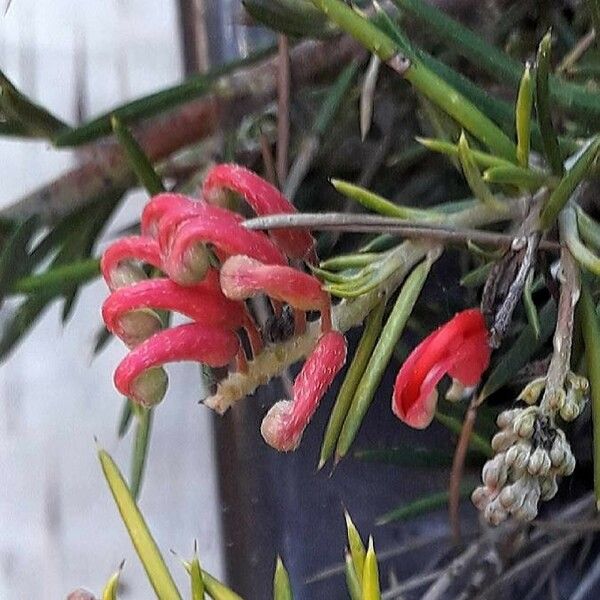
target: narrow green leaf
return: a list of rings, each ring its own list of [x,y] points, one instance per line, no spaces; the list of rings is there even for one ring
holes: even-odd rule
[[[79,127],[70,129],[56,135],[53,140],[55,146],[60,147],[78,146],[89,142],[111,133],[111,118],[115,116],[129,126],[142,120],[156,115],[171,109],[181,104],[214,91],[214,85],[222,76],[235,71],[239,68],[253,64],[275,52],[275,46],[254,53],[243,59],[230,62],[216,68],[204,74],[192,77],[183,83],[140,98],[116,107],[86,123]],[[227,93],[226,88],[222,93]]]
[[[127,398],[125,398],[123,404],[119,420],[117,432],[119,438],[123,438],[127,433],[130,426],[133,420],[134,412],[133,402]]]
[[[403,285],[395,304],[369,360],[367,367],[359,383],[339,436],[336,448],[336,461],[346,455],[360,427],[396,345],[401,335],[429,273],[433,260],[427,259],[413,269]]]
[[[17,125],[25,130],[27,134],[35,137],[50,138],[58,132],[69,128],[65,123],[31,100],[18,90],[2,71],[0,71],[0,108],[9,121],[15,121]]]
[[[366,266],[381,258],[381,253],[364,253],[349,254],[337,256],[321,262],[319,266],[323,269],[327,269],[335,271]]]
[[[585,150],[581,152],[578,158],[571,168],[566,173],[556,188],[552,193],[545,204],[540,215],[540,221],[542,226],[546,229],[552,226],[559,213],[568,201],[578,185],[588,176],[594,162],[597,157],[600,150],[600,135],[593,138],[588,145]]]
[[[593,247],[596,251],[600,251],[600,224],[586,213],[580,206],[576,206],[577,225],[580,236],[586,243]]]
[[[103,591],[102,596],[102,600],[117,600],[117,596],[119,588],[119,582],[121,573],[124,565],[124,561],[123,561],[116,572],[110,577]]]
[[[95,356],[101,352],[105,348],[108,343],[113,337],[112,333],[103,325],[101,325],[94,335],[93,356]]]
[[[288,573],[283,564],[280,557],[278,555],[276,562],[273,585],[273,600],[294,600]]]
[[[203,569],[202,574],[206,592],[213,600],[244,600],[243,598],[234,592]]]
[[[31,266],[28,251],[28,246],[38,227],[38,219],[33,217],[16,226],[16,227],[6,241],[0,255],[0,304],[4,297],[9,291],[15,281],[24,274],[29,272]]]
[[[531,191],[537,191],[541,186],[554,187],[558,184],[558,179],[541,172],[523,168],[512,165],[510,166],[500,166],[487,169],[483,174],[483,181],[487,183],[506,185],[506,184]]]
[[[469,288],[478,287],[484,284],[493,266],[493,262],[488,262],[467,273],[461,278],[460,283],[461,286]]]
[[[582,277],[581,286],[581,297],[577,307],[581,320],[585,351],[587,374],[590,384],[590,394],[592,410],[593,444],[594,490],[597,507],[600,511],[600,330],[591,293],[586,279]]]
[[[312,0],[316,5],[345,31],[349,33],[373,53],[386,62],[403,51],[410,60],[410,65],[401,75],[413,85],[416,90],[442,109],[476,137],[501,156],[509,160],[514,160],[516,155],[516,147],[503,131],[465,97],[421,62],[416,55],[403,48],[375,25],[360,15],[341,0]]]
[[[377,525],[383,525],[395,521],[402,521],[411,519],[441,508],[447,505],[449,498],[449,491],[444,491],[421,497],[414,501],[401,506],[379,517],[376,522]],[[463,483],[460,490],[460,497],[465,499],[469,497],[475,486],[470,483]]]
[[[538,120],[545,154],[552,171],[556,175],[562,175],[564,171],[563,161],[561,155],[556,134],[552,122],[549,88],[549,75],[551,68],[550,64],[551,46],[551,32],[549,31],[543,38],[538,48],[536,64],[536,104]]]
[[[205,587],[202,572],[197,554],[195,553],[190,565],[191,592],[192,600],[204,600],[205,596]]]
[[[344,513],[347,532],[348,546],[357,578],[360,585],[362,584],[364,564],[366,553],[366,549],[360,535],[349,514],[346,510]]]
[[[121,473],[111,457],[105,450],[99,449],[98,454],[102,469],[120,514],[129,534],[135,549],[146,572],[149,580],[159,600],[181,600],[181,596],[166,565],[158,547]]]
[[[531,77],[531,71],[529,63],[527,63],[524,70],[520,83],[517,98],[515,113],[517,140],[517,161],[520,166],[524,168],[528,168],[530,147],[532,110],[533,100],[533,85]]]
[[[153,410],[140,407],[136,407],[137,419],[132,459],[130,483],[130,488],[132,496],[137,500],[141,489],[149,448],[153,416]]]
[[[396,55],[398,51],[396,43],[385,34],[374,24],[362,16],[356,11],[338,0],[312,0],[315,5],[330,19],[338,25],[345,31],[354,37],[372,53],[380,57],[382,61],[387,61]]]
[[[334,119],[339,110],[343,100],[347,97],[349,90],[357,75],[360,64],[358,61],[353,61],[345,67],[330,88],[320,108],[312,128],[313,133],[320,137],[324,135],[329,130]]]
[[[494,367],[482,389],[479,398],[483,400],[504,386],[534,355],[552,335],[556,321],[556,306],[553,300],[549,300],[542,308],[539,314],[540,328],[539,337],[536,338],[535,332],[532,326],[527,323],[515,341]]]
[[[369,315],[366,319],[364,331],[337,397],[326,428],[321,448],[318,469],[322,468],[326,462],[333,454],[343,425],[349,410],[358,385],[364,373],[381,331],[386,302],[382,300]]]
[[[566,206],[559,215],[563,240],[580,266],[597,275],[600,275],[600,257],[585,246],[582,242],[578,234],[576,213],[572,206]]]
[[[483,70],[496,80],[517,87],[522,74],[522,67],[520,63],[486,41],[475,33],[448,16],[433,5],[421,0],[393,0],[394,4],[420,21],[427,29],[429,36],[434,35],[478,68]],[[597,94],[582,86],[563,81],[556,77],[550,76],[550,90],[551,98],[564,109],[592,122],[600,116],[600,104],[597,99]]]
[[[41,273],[24,277],[15,281],[12,289],[12,293],[27,294],[42,293],[53,296],[59,295],[68,291],[75,285],[80,285],[98,277],[100,273],[99,263],[98,259],[87,259],[50,269]]]
[[[457,144],[438,139],[415,137],[417,141],[431,151],[438,152],[449,156],[458,158],[459,154],[459,148]],[[470,149],[474,161],[480,168],[509,167],[515,167],[512,163],[504,159],[491,154],[474,149]]]
[[[117,116],[112,116],[111,121],[112,129],[125,151],[131,167],[139,181],[151,197],[165,191],[164,186],[160,177],[153,168],[152,164],[137,141],[133,136],[130,131],[121,121]]]
[[[354,566],[353,560],[350,552],[345,552],[345,577],[347,589],[351,600],[362,600],[362,591],[360,585]]]
[[[293,37],[301,37],[322,38],[332,33],[332,28],[319,10],[315,8],[309,0],[242,0],[243,6],[253,18],[271,29]]]
[[[362,596],[363,600],[380,600],[381,596],[379,580],[379,573],[376,554],[375,553],[372,536],[370,537],[364,565],[362,583]]]
[[[591,23],[596,33],[596,48],[600,48],[600,35],[597,33],[600,32],[600,0],[587,0],[587,3],[590,14]]]
[[[331,183],[336,190],[349,198],[358,202],[369,210],[387,216],[391,216],[409,220],[428,220],[441,219],[441,215],[437,214],[432,211],[398,205],[360,186],[344,181],[336,179],[331,179]]]
[[[540,325],[538,311],[532,296],[532,292],[534,277],[533,269],[529,271],[523,291],[523,300],[526,314],[529,325],[532,327],[536,340],[539,339],[540,333]]]
[[[9,354],[33,326],[42,313],[53,299],[51,296],[37,295],[28,298],[6,317],[3,321],[1,329],[0,342],[0,362],[4,361]]]
[[[499,201],[495,197],[484,181],[472,155],[466,136],[463,131],[458,144],[458,153],[461,166],[466,180],[473,194],[483,203],[494,210],[500,212],[506,211],[506,207]]]
[[[490,459],[494,454],[490,442],[476,431],[472,431],[468,447],[472,450]],[[450,415],[444,413],[439,410],[435,411],[435,419],[441,424],[456,435],[460,435],[463,427],[463,422]]]

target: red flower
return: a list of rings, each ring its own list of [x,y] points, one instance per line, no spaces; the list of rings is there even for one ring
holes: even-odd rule
[[[467,387],[476,385],[489,364],[491,349],[488,343],[488,332],[483,315],[478,309],[469,309],[459,313],[432,333],[417,346],[404,363],[397,375],[394,387],[392,406],[393,412],[403,421],[414,428],[426,428],[433,418],[438,397],[436,387],[444,375],[448,374]]]

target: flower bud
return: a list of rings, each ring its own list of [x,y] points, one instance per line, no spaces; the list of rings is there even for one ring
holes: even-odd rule
[[[521,438],[525,439],[529,439],[533,434],[536,418],[537,420],[537,410],[534,408],[530,408],[525,410],[514,420],[513,427],[514,432]]]
[[[552,465],[548,454],[542,447],[537,447],[530,456],[527,467],[528,472],[533,476],[546,476]]]
[[[549,395],[548,402],[548,407],[554,412],[559,412],[562,408],[566,400],[566,392],[562,389],[558,389]]]
[[[536,403],[545,387],[546,381],[546,377],[541,377],[533,380],[526,385],[516,399],[531,405]]]
[[[503,486],[507,478],[507,469],[504,458],[504,454],[497,454],[494,458],[486,462],[483,468],[482,475],[483,482],[490,488],[497,488]]]

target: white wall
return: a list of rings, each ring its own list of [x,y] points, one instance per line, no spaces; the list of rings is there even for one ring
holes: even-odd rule
[[[100,322],[99,307],[107,292],[101,282],[87,287],[68,326],[61,328],[59,306],[52,308],[0,371],[0,598],[64,598],[71,589],[84,585],[99,594],[108,575],[126,558],[123,599],[152,597],[104,482],[95,456],[94,434],[127,472],[131,440],[117,441],[115,428],[122,401],[112,387],[112,371],[126,350],[116,342],[92,362],[90,345]],[[123,100],[177,81],[182,77],[175,0],[14,0],[6,16],[0,16],[0,68],[28,93],[71,123],[76,118],[76,93],[83,91],[83,105],[89,116]],[[168,551],[169,547],[189,556],[194,538],[198,539],[203,566],[220,576],[223,572],[219,515],[210,414],[196,403],[200,395],[197,367],[186,365],[170,369],[171,388],[164,404],[157,410],[148,471],[140,503],[183,590],[187,588],[183,571]],[[55,151],[46,144],[0,140],[0,205],[4,205],[68,168],[76,160],[72,153]],[[144,203],[143,194],[128,199],[120,218],[128,222]]]

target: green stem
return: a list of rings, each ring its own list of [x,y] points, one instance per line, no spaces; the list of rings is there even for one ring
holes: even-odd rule
[[[582,330],[586,353],[587,374],[590,382],[590,393],[592,410],[593,442],[594,490],[597,507],[600,511],[600,330],[591,293],[587,282],[583,279],[581,283],[581,298],[578,308],[582,324]]]

